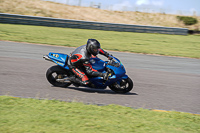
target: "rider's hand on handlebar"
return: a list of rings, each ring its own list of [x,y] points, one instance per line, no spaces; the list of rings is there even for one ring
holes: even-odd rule
[[[112,60],[113,58],[114,57],[110,57],[114,55],[110,55],[109,57],[108,55],[108,60]]]
[[[108,57],[108,60],[112,60],[113,58],[112,57]]]

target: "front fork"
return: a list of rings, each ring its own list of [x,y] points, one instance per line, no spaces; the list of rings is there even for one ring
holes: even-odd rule
[[[129,76],[125,75],[123,76],[122,76],[120,80],[116,81],[113,85],[117,88],[120,89],[124,89],[126,86],[126,82],[124,82],[124,79],[127,79],[128,77]]]

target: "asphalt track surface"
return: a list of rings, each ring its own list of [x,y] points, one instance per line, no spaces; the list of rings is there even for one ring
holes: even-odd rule
[[[53,87],[46,79],[45,74],[47,69],[55,64],[44,60],[42,56],[51,52],[56,52],[69,54],[75,48],[64,47],[33,44],[0,41],[0,95],[6,95],[29,98],[52,99],[56,99],[66,101],[76,101],[85,103],[102,105],[115,104],[136,108],[154,109],[178,111],[200,114],[200,60],[196,59],[148,55],[128,53],[108,51],[110,53],[119,58],[125,67],[128,75],[134,82],[134,88],[130,93],[124,94],[117,94],[113,92],[108,88],[105,90],[100,90],[80,87],[78,88],[71,86],[68,88]],[[105,59],[102,55],[100,58]]]

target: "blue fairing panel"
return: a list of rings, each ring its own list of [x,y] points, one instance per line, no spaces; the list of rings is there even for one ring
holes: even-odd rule
[[[106,65],[105,61],[102,60],[98,58],[91,58],[90,61],[91,66],[92,64],[92,68],[100,72],[103,72],[105,69]]]
[[[117,78],[123,76],[126,72],[124,67],[123,66],[123,65],[118,66],[120,67],[116,67],[109,65],[106,66],[114,71]]]
[[[52,60],[53,61],[57,64],[63,67],[65,67],[65,66],[67,63],[68,55],[66,54],[58,53],[54,53],[50,52],[48,56],[49,56],[50,60],[51,58]]]
[[[121,77],[123,79],[127,79],[128,77],[129,76],[125,75]]]

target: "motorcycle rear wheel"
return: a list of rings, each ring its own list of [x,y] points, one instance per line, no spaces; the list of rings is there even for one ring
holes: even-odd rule
[[[60,79],[65,78],[69,76],[69,72],[68,72],[64,69],[62,67],[55,65],[57,66],[53,66],[48,69],[46,73],[46,77],[49,82],[54,86],[59,87],[67,87],[71,85],[71,83],[62,82],[58,82],[57,79]]]
[[[118,93],[122,94],[130,92],[133,88],[133,81],[128,77],[127,79],[123,79],[119,82],[115,82],[115,83],[109,86],[110,89],[115,92]]]

